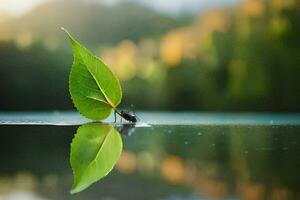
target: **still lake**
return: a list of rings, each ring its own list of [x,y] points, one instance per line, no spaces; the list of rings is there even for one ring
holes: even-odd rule
[[[120,123],[114,124],[121,134],[123,142],[123,148],[121,156],[113,170],[105,177],[82,192],[73,195],[69,193],[73,180],[72,172],[69,161],[70,151],[70,144],[78,127],[91,122],[75,112],[59,112],[15,113],[0,113],[0,200],[66,200],[70,199],[107,200],[131,199],[160,200],[245,199],[261,200],[266,199],[277,200],[300,199],[300,114],[216,113],[181,113],[159,112],[137,112],[141,121],[134,127]],[[112,116],[102,123],[109,123],[113,121]],[[97,126],[104,126],[100,122]]]

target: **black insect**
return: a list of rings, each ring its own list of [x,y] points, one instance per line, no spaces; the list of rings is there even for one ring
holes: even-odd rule
[[[120,112],[117,110],[116,109],[114,113],[115,119],[115,123],[116,121],[116,114],[117,114],[121,117],[121,121],[122,121],[122,117],[123,118],[128,121],[135,123],[137,122],[137,117],[134,113],[132,114],[128,111],[120,111]]]

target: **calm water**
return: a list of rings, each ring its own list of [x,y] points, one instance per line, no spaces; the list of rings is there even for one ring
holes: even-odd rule
[[[142,121],[134,128],[123,130],[122,135],[124,149],[120,159],[111,173],[103,179],[81,193],[74,195],[69,194],[73,179],[69,161],[70,143],[78,127],[90,121],[73,112],[63,113],[55,112],[53,113],[0,113],[0,154],[1,158],[0,167],[0,200],[31,200],[52,199],[65,200],[70,199],[107,200],[130,199],[190,200],[203,199],[247,199],[252,200],[269,199],[273,200],[300,199],[300,115],[243,114],[205,113],[138,113]],[[105,122],[112,121],[112,117]]]

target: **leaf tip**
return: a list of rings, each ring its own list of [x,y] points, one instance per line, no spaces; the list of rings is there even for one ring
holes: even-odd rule
[[[66,28],[62,27],[59,28],[70,36],[70,34]]]
[[[72,45],[74,45],[76,42],[77,44],[77,42],[69,32],[66,28],[62,27],[60,27],[62,31],[64,31],[67,35],[70,40]]]
[[[72,187],[70,191],[71,196],[72,195],[77,193],[81,191],[80,187],[79,189],[76,183],[73,183]]]
[[[71,189],[70,192],[71,196],[72,195],[77,193],[78,192],[73,189]]]
[[[76,182],[75,182],[72,187],[70,191],[71,196],[72,195],[80,192],[87,188],[87,186],[82,186],[84,185],[79,184]]]

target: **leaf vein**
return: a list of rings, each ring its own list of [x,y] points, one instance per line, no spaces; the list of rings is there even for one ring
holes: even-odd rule
[[[88,71],[89,71],[91,75],[94,79],[97,84],[98,87],[102,93],[106,100],[109,105],[113,108],[117,107],[111,103],[108,98],[106,94],[103,90],[96,78],[94,74],[88,69]],[[97,70],[97,67],[96,68]]]

